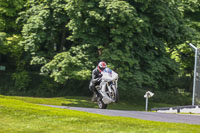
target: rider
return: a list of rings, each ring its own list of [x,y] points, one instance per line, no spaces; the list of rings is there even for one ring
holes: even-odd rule
[[[92,101],[96,101],[96,95],[98,95],[98,91],[96,90],[95,86],[100,84],[102,75],[101,72],[107,67],[106,62],[102,61],[100,62],[99,62],[97,67],[92,71],[92,78],[90,82],[89,89],[93,92],[93,96]]]

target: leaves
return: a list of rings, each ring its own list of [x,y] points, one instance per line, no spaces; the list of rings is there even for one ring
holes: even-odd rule
[[[65,1],[61,0],[56,0],[58,1],[46,1],[41,3],[33,2],[28,3],[27,6],[30,4],[31,5],[27,11],[21,13],[21,15],[18,19],[18,21],[24,23],[22,32],[23,38],[23,40],[19,43],[24,47],[25,51],[30,52],[32,59],[31,63],[34,64],[44,64],[50,60],[55,54],[56,56],[56,52],[62,51],[68,46],[64,46],[66,34],[65,24],[67,23],[68,18],[64,12]]]
[[[170,89],[178,74],[179,70],[179,63],[181,59],[172,58],[175,50],[180,49],[182,44],[189,40],[198,39],[198,32],[189,27],[194,27],[198,30],[199,25],[196,21],[189,25],[184,18],[188,12],[198,12],[198,1],[174,0],[167,1],[163,0],[95,0],[91,1],[87,0],[56,0],[52,1],[48,0],[28,0],[25,5],[22,0],[18,0],[12,5],[13,9],[9,8],[11,3],[4,0],[0,9],[0,23],[1,33],[6,33],[0,41],[0,48],[4,44],[8,45],[17,54],[23,47],[30,60],[31,65],[41,68],[42,73],[51,77],[56,81],[60,83],[65,83],[70,79],[75,79],[82,80],[90,78],[91,71],[100,60],[106,61],[109,66],[120,74],[120,87],[125,89],[144,89],[148,88],[155,89]],[[13,14],[16,18],[11,20],[14,24],[16,19],[19,26],[6,23]],[[20,29],[22,24],[21,36],[19,30],[17,34],[12,33],[13,29]],[[16,42],[16,46],[12,45]],[[185,3],[190,3],[189,6]]]
[[[66,27],[73,33],[67,38],[76,44],[81,45],[87,43],[92,44],[89,48],[90,53],[88,54],[94,62],[98,60],[104,60],[114,68],[120,75],[121,82],[131,84],[123,86],[127,88],[138,87],[145,87],[158,89],[160,84],[167,84],[162,86],[167,88],[169,83],[168,81],[168,77],[172,77],[179,71],[176,62],[171,59],[166,47],[174,48],[188,38],[185,33],[186,27],[184,23],[183,17],[177,8],[176,4],[170,1],[169,2],[156,0],[150,1],[124,1],[116,0],[112,1],[108,0],[97,0],[92,2],[79,0],[74,1],[72,0],[64,7],[67,12],[70,20]],[[129,81],[134,77],[135,81]]]
[[[41,68],[42,74],[49,74],[51,75],[49,76],[54,78],[56,82],[65,83],[69,78],[72,79],[77,79],[81,80],[88,79],[91,73],[91,70],[88,70],[88,66],[89,68],[92,64],[89,60],[87,55],[84,52],[85,49],[88,48],[89,45],[85,45],[81,46],[73,47],[67,52],[64,52],[60,53],[55,56],[54,56],[53,60],[52,60],[44,66]]]

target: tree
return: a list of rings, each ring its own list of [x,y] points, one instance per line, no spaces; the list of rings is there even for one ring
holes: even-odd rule
[[[17,17],[19,17],[18,13],[22,11],[26,2],[25,0],[17,0],[13,1],[9,0],[1,0],[0,3],[0,38],[1,36],[0,43],[0,54],[9,55],[11,55],[11,60],[15,61],[18,64],[20,64],[20,56],[22,55],[23,51],[22,47],[18,45],[18,41],[19,42],[21,37],[20,34],[21,29],[21,25],[17,24],[16,21]]]
[[[67,13],[65,10],[66,2],[65,0],[45,1],[38,2],[33,0],[27,3],[29,9],[23,12],[21,12],[21,16],[19,17],[18,21],[24,24],[22,32],[23,40],[19,43],[22,45],[32,58],[31,60],[31,64],[38,65],[42,66],[41,72],[44,74],[48,74],[55,79],[55,81],[63,83],[69,78],[76,79],[87,77],[86,75],[90,74],[89,69],[85,70],[84,63],[86,67],[91,64],[88,62],[87,55],[83,54],[86,53],[81,49],[85,49],[86,45],[82,46],[79,46],[75,43],[71,43],[73,42],[65,39],[70,34],[69,30],[65,27],[69,20]]]
[[[200,10],[199,9],[200,5],[200,1],[198,0],[180,0],[182,1],[178,1],[178,8],[181,12],[183,15],[185,21],[189,28],[188,29],[186,32],[187,36],[190,36],[186,42],[176,47],[173,52],[172,57],[173,58],[180,64],[180,68],[179,79],[180,81],[178,86],[180,86],[180,88],[184,88],[188,91],[192,91],[193,76],[194,62],[194,53],[190,47],[189,47],[188,43],[192,43],[198,47],[199,47],[200,33],[200,29],[199,24],[200,26],[199,17]]]
[[[58,52],[62,52],[64,49],[68,49],[70,46],[70,42],[67,42],[65,38],[66,38],[67,34],[67,30],[65,27],[66,23],[68,22],[68,18],[65,14],[64,7],[66,3],[64,0],[48,1],[41,1],[43,2],[33,0],[28,2],[27,1],[26,7],[27,5],[28,10],[25,11],[20,13],[21,15],[18,20],[18,21],[22,23],[23,25],[22,33],[23,39],[20,43],[20,45],[24,46],[25,51],[26,51],[30,54],[32,58],[31,60],[31,64],[45,64],[52,59],[54,55]]]
[[[183,18],[175,3],[171,1],[150,0],[148,1],[135,1],[105,0],[87,1],[78,0],[74,1],[70,1],[66,7],[66,9],[69,15],[70,21],[67,26],[72,31],[72,35],[68,38],[72,41],[82,44],[86,43],[91,44],[91,49],[94,51],[91,53],[93,60],[103,60],[110,62],[111,66],[120,74],[121,88],[151,88],[160,89],[160,85],[164,89],[169,89],[171,86],[174,78],[178,71],[178,64],[170,58],[170,53],[167,48],[171,49],[186,41],[187,35],[186,36],[187,27],[184,22]]]
[[[16,1],[8,0],[1,0],[0,3],[0,32],[4,32],[8,34],[15,34],[20,33],[20,26],[16,24],[16,19],[18,16],[18,14],[21,10],[22,12],[23,7],[26,2],[27,1],[21,0],[14,0]]]
[[[171,57],[173,50],[191,37],[185,32],[189,29],[185,22],[176,2],[160,0],[128,0],[124,1],[118,0],[97,0],[93,1],[85,0],[57,0],[53,1],[43,0],[38,1],[32,0],[27,3],[27,10],[21,13],[19,20],[23,25],[22,36],[23,39],[20,43],[31,56],[32,58],[31,64],[39,64],[43,73],[48,74],[58,82],[62,83],[69,79],[87,79],[92,69],[99,60],[104,60],[108,63],[110,67],[118,72],[120,76],[120,87],[124,90],[128,89],[132,90],[140,88],[144,89],[148,88],[155,89],[168,89],[173,87],[173,83],[178,71],[178,64]]]

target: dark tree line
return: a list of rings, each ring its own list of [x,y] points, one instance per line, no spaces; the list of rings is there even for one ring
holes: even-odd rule
[[[150,89],[154,91],[169,90],[177,91],[177,89],[186,89],[190,91],[192,81],[193,57],[193,53],[186,43],[191,42],[197,45],[199,41],[199,35],[200,31],[199,24],[199,2],[186,0],[96,0],[92,1],[86,0],[30,0],[26,1],[22,0],[15,0],[14,2],[9,0],[2,0],[0,3],[0,56],[13,64],[15,70],[12,73],[12,79],[14,80],[16,88],[20,88],[26,90],[33,81],[30,74],[32,72],[45,75],[45,76],[52,78],[44,81],[44,85],[50,84],[49,88],[55,88],[63,84],[68,84],[74,81],[81,81],[86,84],[90,78],[92,69],[94,68],[98,61],[103,60],[107,62],[109,67],[118,72],[120,76],[119,86],[122,93],[126,94],[129,90],[137,92],[141,90],[145,90]],[[70,87],[64,89],[70,89]]]

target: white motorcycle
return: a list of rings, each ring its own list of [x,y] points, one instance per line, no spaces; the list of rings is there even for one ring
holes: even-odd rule
[[[101,82],[99,86],[96,86],[96,88],[99,93],[98,97],[97,98],[97,102],[100,109],[106,109],[108,104],[112,103],[113,102],[117,103],[119,99],[118,89],[117,88],[118,78],[118,74],[110,69],[109,68],[105,68],[107,69],[103,69],[105,70],[101,72],[102,76]]]

